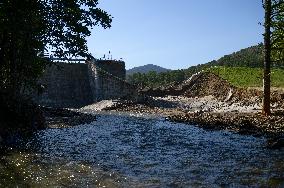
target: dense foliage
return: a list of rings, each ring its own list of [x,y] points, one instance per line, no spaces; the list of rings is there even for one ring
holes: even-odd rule
[[[274,63],[278,64],[281,63],[283,64],[284,58],[284,1],[282,0],[273,0],[272,3],[272,16],[271,14],[272,24],[271,28],[272,30],[271,36],[272,46],[272,52]]]
[[[149,86],[150,87],[156,87],[170,84],[176,82],[180,82],[184,80],[185,80],[185,71],[183,70],[173,70],[175,71],[170,71],[166,72],[158,73],[154,71],[151,71],[147,73],[135,73],[131,75],[128,76],[128,81],[133,84],[137,85],[141,87]]]
[[[47,51],[52,51],[54,56],[61,57],[79,56],[87,58],[91,56],[88,52],[86,38],[91,34],[90,29],[98,24],[105,28],[109,27],[112,20],[109,14],[102,10],[97,8],[98,0],[1,0],[0,3],[0,104],[1,108],[0,112],[1,116],[0,121],[0,138],[4,136],[4,131],[9,132],[8,130],[17,127],[22,129],[20,132],[24,132],[22,128],[29,130],[43,126],[44,119],[40,111],[37,106],[33,104],[27,95],[31,93],[31,89],[35,89],[37,85],[37,80],[44,70],[45,66],[49,63],[49,59],[45,58],[43,53]]]
[[[41,71],[44,63],[40,57],[37,54],[44,49],[43,36],[48,27],[44,24],[45,20],[44,16],[40,10],[44,9],[43,5],[35,1],[16,0],[12,1],[5,0],[0,3],[0,77],[0,90],[9,89],[16,91],[28,82],[33,80]]]
[[[42,55],[44,51],[52,50],[55,56],[62,57],[75,56],[90,57],[87,47],[86,37],[91,34],[90,29],[94,26],[99,24],[105,28],[110,27],[112,19],[107,13],[97,7],[98,0],[11,0],[1,0],[0,5],[0,90],[10,90],[10,93],[17,93],[27,86],[33,85],[43,70],[47,61]]]
[[[230,55],[226,55],[218,60],[217,63],[220,66],[240,67],[263,67],[263,46],[262,44],[258,44],[260,45],[253,46],[239,51],[231,54]]]

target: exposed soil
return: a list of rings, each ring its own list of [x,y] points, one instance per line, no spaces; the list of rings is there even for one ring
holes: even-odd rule
[[[232,85],[228,82],[215,74],[210,72],[201,72],[194,75],[190,78],[179,85],[172,85],[167,87],[155,88],[151,88],[145,89],[139,92],[145,95],[155,97],[165,97],[169,95],[174,96],[183,96],[191,98],[208,96],[210,95],[221,101],[240,102],[247,104],[261,103],[262,99],[262,91],[258,88],[238,88]],[[272,90],[271,95],[271,103],[280,107],[284,107],[284,92],[279,90]]]
[[[185,88],[184,93],[181,95],[188,97],[202,97],[206,96],[211,95],[220,100],[225,100],[230,90],[236,90],[236,87],[233,86],[226,81],[214,74],[209,72],[203,72],[199,74],[198,74],[182,84],[182,87]]]
[[[168,95],[175,96],[197,97],[202,97],[206,96],[211,95],[219,99],[224,100],[231,88],[232,89],[236,89],[235,87],[230,84],[226,81],[214,74],[209,72],[201,72],[199,73],[194,75],[190,78],[179,85],[173,85],[163,88],[157,88],[153,89],[151,88],[142,90],[141,92],[146,95],[150,96],[159,97],[163,97]]]

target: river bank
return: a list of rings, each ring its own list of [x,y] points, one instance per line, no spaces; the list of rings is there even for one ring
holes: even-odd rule
[[[261,115],[262,101],[262,91],[257,88],[239,88],[231,84],[227,81],[212,73],[204,72],[199,72],[179,85],[166,87],[144,89],[140,92],[146,97],[143,102],[136,102],[123,100],[111,101],[105,101],[100,103],[98,108],[96,104],[85,107],[80,110],[84,111],[88,111],[96,109],[110,111],[123,111],[135,113],[140,113],[157,114],[161,115],[170,121],[192,124],[208,129],[229,130],[243,134],[249,134],[257,136],[264,136],[268,138],[281,138],[284,134],[284,95],[283,90],[272,90],[271,95],[271,105],[272,115],[268,117]]]
[[[58,108],[53,108],[43,107],[41,108],[45,117],[45,127],[48,128],[66,128],[71,127],[82,124],[88,124],[96,120],[96,116],[90,114],[82,113],[66,109]]]
[[[257,136],[263,136],[269,139],[275,140],[284,136],[284,111],[278,107],[273,108],[273,112],[271,116],[263,116],[261,113],[261,108],[259,103],[247,102],[228,102],[221,101],[212,96],[190,98],[179,96],[169,96],[165,97],[148,97],[147,101],[143,103],[136,103],[131,101],[121,100],[116,100],[114,101],[108,100],[82,108],[78,111],[85,112],[90,112],[93,110],[98,110],[114,112],[129,112],[139,114],[157,114],[172,122],[181,122],[207,129],[214,130],[227,130],[242,134]]]
[[[83,124],[88,124],[96,120],[96,116],[89,114],[77,112],[67,109],[58,108],[40,107],[32,106],[31,110],[32,109],[34,113],[34,119],[29,121],[31,123],[27,125],[23,123],[21,123],[22,119],[17,119],[11,122],[11,117],[8,119],[3,119],[0,123],[0,138],[0,149],[4,149],[8,146],[14,146],[18,145],[18,141],[22,139],[27,139],[32,136],[36,132],[45,129],[56,129],[72,127]],[[10,126],[9,128],[10,123],[15,123],[14,127]],[[15,125],[18,125],[17,128]]]

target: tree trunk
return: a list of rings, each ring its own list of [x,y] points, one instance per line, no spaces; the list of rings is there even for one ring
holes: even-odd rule
[[[265,115],[269,115],[271,114],[270,105],[270,81],[271,83],[270,76],[271,54],[271,14],[272,10],[271,5],[271,0],[265,0],[265,6],[264,4],[265,10],[265,22],[264,45],[264,63],[263,82],[263,104],[262,113]]]

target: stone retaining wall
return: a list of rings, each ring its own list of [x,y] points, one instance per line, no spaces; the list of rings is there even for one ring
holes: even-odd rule
[[[136,88],[132,85],[128,83],[120,77],[115,76],[103,69],[97,64],[92,62],[87,62],[88,66],[89,73],[90,79],[90,84],[93,97],[94,101],[98,101],[106,99],[127,98],[131,98],[134,96],[138,95],[137,92]],[[125,78],[125,73],[124,76]]]
[[[60,63],[58,62],[47,68],[43,76],[39,81],[44,87],[44,91],[42,94],[35,97],[35,100],[39,105],[63,108],[78,108],[101,100],[108,99],[126,98],[135,96],[137,93],[136,88],[124,80],[125,76],[125,66],[121,62],[116,66],[110,66],[115,64],[115,60],[102,68],[100,66],[102,62],[98,63],[89,61],[85,63]],[[116,76],[108,72],[107,70],[118,75]]]

